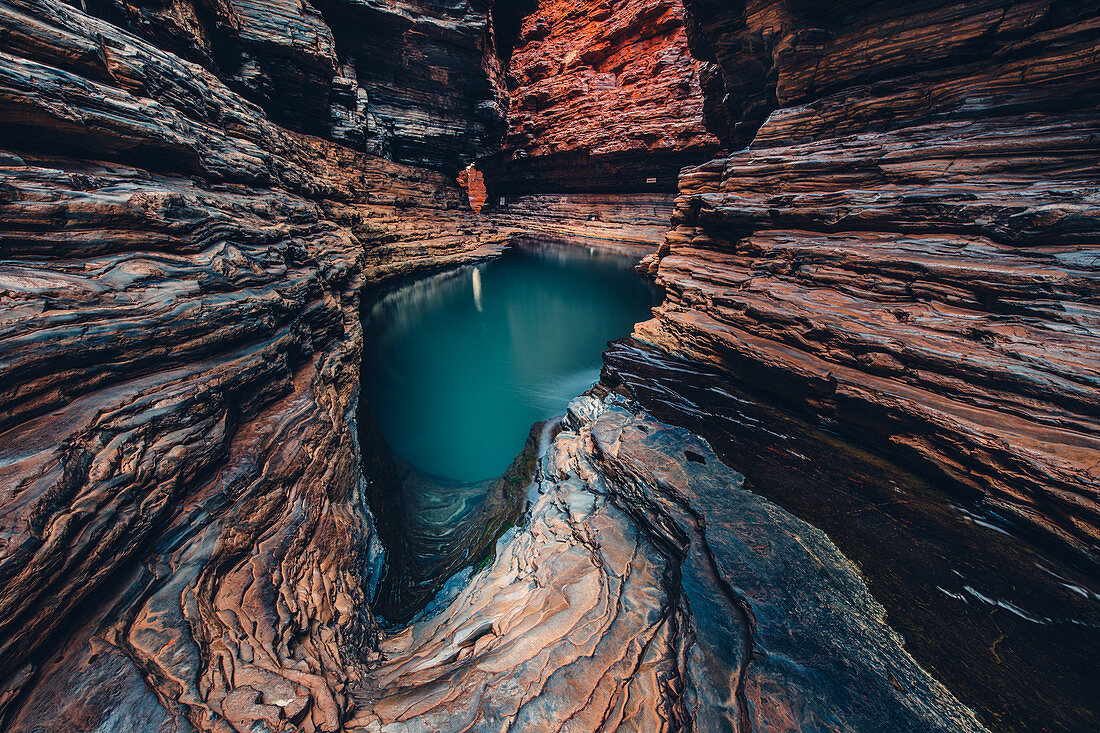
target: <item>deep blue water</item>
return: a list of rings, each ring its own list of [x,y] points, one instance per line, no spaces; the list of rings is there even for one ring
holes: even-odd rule
[[[597,381],[608,341],[629,335],[635,322],[647,319],[656,300],[655,289],[632,270],[639,255],[573,245],[528,244],[512,247],[501,257],[487,262],[418,279],[385,293],[367,312],[363,384],[370,409],[392,451],[420,471],[448,479],[473,482],[501,475],[519,453],[533,424],[563,413],[569,401]]]

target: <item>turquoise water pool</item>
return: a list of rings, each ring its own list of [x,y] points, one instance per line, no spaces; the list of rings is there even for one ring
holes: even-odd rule
[[[391,450],[420,471],[451,480],[476,481],[501,475],[520,451],[533,424],[563,413],[569,401],[598,380],[602,354],[610,340],[629,335],[635,322],[647,319],[658,298],[655,288],[632,270],[642,253],[580,246],[530,243],[511,246],[501,258],[425,277],[401,285],[382,295],[366,312],[363,387],[371,411]]]

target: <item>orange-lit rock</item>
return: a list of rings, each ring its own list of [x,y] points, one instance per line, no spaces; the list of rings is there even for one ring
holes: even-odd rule
[[[494,254],[523,217],[536,216],[538,229],[652,242],[669,216],[677,169],[713,152],[719,138],[759,144],[683,174],[675,222],[657,269],[669,299],[640,331],[657,344],[773,383],[829,419],[862,418],[907,451],[989,482],[994,499],[1082,545],[1094,538],[1095,350],[1095,85],[1089,85],[1096,16],[1042,3],[934,3],[940,12],[812,13],[804,3],[758,3],[745,15],[726,3],[695,2],[690,34],[674,1],[546,2],[525,18],[511,59],[513,116],[506,150],[485,169],[515,207],[488,220],[472,215],[454,178],[466,162],[491,148],[502,108],[490,9],[484,3],[233,0],[226,3],[6,0],[0,7],[0,727],[12,730],[372,731],[389,724],[430,730],[634,727],[641,730],[810,728],[981,731],[972,713],[910,659],[853,565],[819,532],[749,492],[703,441],[614,396],[582,398],[537,470],[541,490],[532,512],[440,615],[385,637],[369,605],[384,562],[365,497],[370,489],[355,421],[361,349],[360,293],[389,279]],[[685,38],[726,73],[687,57]],[[990,429],[995,407],[1011,416]]]
[[[480,212],[486,201],[486,191],[483,174],[472,163],[459,173],[458,180],[459,185],[466,191],[470,206],[475,212]]]
[[[366,505],[354,426],[362,336],[358,296],[367,283],[496,252],[507,234],[477,229],[460,189],[445,174],[402,165],[283,128],[212,73],[112,25],[55,0],[20,0],[0,6],[0,301],[0,727],[10,730],[289,730],[337,730],[351,705],[345,689],[371,655],[376,631],[368,604],[370,578],[381,553]]]
[[[834,14],[811,3],[764,2],[748,10],[712,0],[688,0],[693,49],[723,71],[708,87],[708,123],[735,147],[751,146],[683,172],[673,228],[662,247],[658,278],[668,295],[655,320],[639,325],[638,335],[669,350],[715,363],[731,374],[918,465],[961,490],[983,494],[988,507],[1096,561],[1100,558],[1100,317],[1095,295],[1100,287],[1100,190],[1096,179],[1100,89],[1095,82],[1095,54],[1100,42],[1100,14],[1094,5],[984,0],[975,3],[931,2],[915,6],[863,3],[848,14]]]
[[[555,192],[669,192],[674,190],[676,172],[684,165],[701,161],[716,148],[717,139],[703,128],[703,102],[699,82],[702,64],[688,54],[681,3],[671,0],[626,0],[591,3],[574,0],[543,0],[524,18],[508,70],[510,97],[507,134],[502,152],[483,165],[491,195]]]

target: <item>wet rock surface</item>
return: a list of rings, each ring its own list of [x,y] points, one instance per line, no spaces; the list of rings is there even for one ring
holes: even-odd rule
[[[527,495],[538,456],[540,435],[553,426],[540,423],[533,428],[521,454],[500,478],[478,482],[449,480],[421,472],[390,452],[378,427],[363,424],[371,418],[360,413],[360,436],[373,447],[365,458],[364,473],[370,477],[368,495],[379,536],[388,554],[371,610],[391,628],[400,628],[422,613],[448,580],[465,568],[490,560],[497,540],[508,529],[521,521],[528,507]]]
[[[687,431],[659,423],[635,405],[586,396],[576,401],[538,472],[540,494],[525,525],[500,544],[493,564],[472,578],[445,610],[382,642],[383,662],[353,694],[361,707],[349,727],[400,724],[412,730],[532,729],[625,730],[800,730],[805,729],[984,730],[971,714],[909,658],[855,569],[820,532],[740,486],[742,477],[725,467],[705,442]]]

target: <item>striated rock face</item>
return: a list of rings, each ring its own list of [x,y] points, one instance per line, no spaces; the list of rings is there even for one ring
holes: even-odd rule
[[[819,730],[979,731],[985,728],[907,656],[856,571],[823,534],[741,487],[741,477],[724,467],[705,442],[686,431],[661,424],[631,403],[587,396],[573,402],[564,427],[540,465],[537,500],[524,527],[502,541],[492,565],[472,578],[442,613],[383,641],[385,660],[353,694],[361,707],[348,727],[368,729],[397,724],[412,730],[674,730]]]
[[[822,530],[859,569],[875,599],[883,604],[891,627],[902,635],[908,652],[995,731],[1089,731],[1100,725],[1092,691],[1097,662],[1091,650],[1100,644],[1100,612],[1095,575],[1023,539],[1017,529],[983,510],[979,502],[959,496],[940,480],[916,472],[837,433],[835,427],[811,415],[785,409],[765,393],[740,387],[719,367],[681,359],[630,339],[614,342],[605,354],[601,382],[634,399],[659,420],[681,426],[705,438],[719,458],[745,475],[745,486]],[[1029,695],[1019,695],[1021,679],[1028,680]]]
[[[233,90],[261,106],[270,119],[287,128],[331,139],[353,148],[401,162],[442,170],[453,176],[469,162],[496,149],[503,133],[506,101],[488,3],[387,0],[372,3],[351,0],[227,0],[221,2],[122,0],[85,0],[86,11],[214,73]]]
[[[688,36],[712,67],[688,59],[679,7],[671,2],[547,3],[521,21],[484,3],[86,0],[0,1],[0,646],[0,728],[18,731],[283,731],[516,729],[759,730],[983,730],[972,714],[910,658],[854,566],[819,532],[747,490],[704,441],[601,389],[577,403],[538,469],[531,513],[499,543],[489,567],[457,576],[431,616],[386,637],[371,606],[380,582],[410,584],[394,611],[480,550],[520,511],[503,482],[480,520],[444,531],[461,498],[420,513],[405,575],[383,576],[383,548],[366,500],[393,487],[356,418],[362,350],[361,293],[376,283],[495,254],[528,212],[542,215],[541,231],[654,242],[669,212],[672,171],[717,144],[755,136],[755,147],[685,174],[658,274],[670,300],[638,333],[671,350],[713,362],[815,411],[843,430],[867,428],[1081,549],[1095,543],[1096,394],[1094,88],[1086,83],[1097,21],[1068,4],[925,4],[881,10],[856,2],[831,12],[800,3],[739,8],[692,2]],[[513,131],[495,175],[516,208],[479,220],[454,177],[502,133],[500,47],[513,66]],[[522,26],[518,41],[496,39],[493,18]],[[513,469],[524,478],[533,464],[532,445]]]
[[[500,62],[495,51],[495,36],[490,15],[491,0],[388,0],[381,2],[354,0],[318,0],[316,4],[331,27],[341,65],[333,83],[332,103],[333,139],[397,161],[442,170],[453,178],[470,162],[497,149],[505,128],[506,99]]]
[[[505,198],[505,206],[496,206],[489,220],[499,226],[520,228],[528,232],[573,240],[588,238],[630,244],[647,245],[652,252],[663,239],[673,212],[673,196],[669,194],[544,194],[510,197]]]
[[[157,730],[339,729],[352,703],[344,691],[372,651],[375,630],[368,602],[380,550],[371,528],[354,429],[361,336],[358,293],[366,282],[491,253],[504,236],[474,231],[463,193],[443,175],[403,166],[285,130],[205,70],[92,16],[51,0],[28,0],[0,5],[4,44],[0,63],[0,394],[0,722],[12,730]]]
[[[1095,560],[1100,549],[1100,302],[1100,197],[1095,140],[1100,129],[1094,73],[1100,14],[1091,4],[1039,2],[918,3],[906,5],[856,2],[828,8],[811,3],[762,3],[746,8],[688,0],[689,26],[694,53],[720,65],[721,77],[707,84],[709,124],[724,139],[749,148],[683,172],[674,223],[661,252],[658,280],[669,294],[656,319],[639,326],[637,336],[672,351],[717,364],[737,379],[817,416],[854,439],[872,442],[985,499],[990,511],[1036,530]]]
[[[507,70],[509,89],[508,133],[501,151],[477,164],[485,173],[488,196],[487,210],[496,221],[522,225],[534,231],[569,236],[583,236],[659,244],[669,221],[671,196],[680,167],[705,160],[717,147],[718,139],[703,127],[703,102],[699,81],[703,65],[689,55],[679,0],[615,0],[596,4],[571,0],[542,0],[529,6],[520,21]]]
[[[673,0],[610,0],[596,4],[571,0],[543,0],[523,19],[508,68],[510,96],[507,134],[502,152],[479,167],[486,171],[490,195],[553,192],[649,192],[674,190],[676,171],[686,163],[702,161],[718,141],[702,127],[702,101],[699,86],[700,63],[689,56],[680,3]]]

